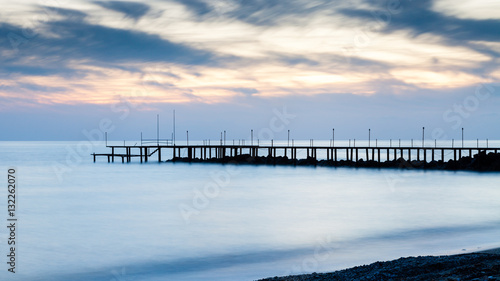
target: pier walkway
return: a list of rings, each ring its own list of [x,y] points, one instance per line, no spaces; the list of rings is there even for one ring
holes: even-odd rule
[[[297,151],[301,151],[303,156],[317,160],[324,159],[330,161],[337,161],[344,160],[358,162],[361,158],[365,161],[388,161],[402,158],[408,161],[416,160],[425,162],[436,161],[457,160],[465,156],[473,157],[474,154],[483,152],[487,153],[491,152],[498,153],[500,148],[492,147],[396,147],[384,147],[362,146],[358,147],[348,146],[317,146],[249,145],[225,145],[221,144],[215,145],[181,145],[168,144],[164,145],[117,145],[105,146],[111,149],[111,153],[93,153],[93,159],[95,163],[98,157],[106,157],[108,162],[114,162],[116,158],[122,162],[131,162],[133,158],[137,158],[141,163],[150,161],[154,154],[155,161],[162,162],[162,152],[164,156],[166,151],[170,152],[168,158],[163,160],[171,160],[183,156],[188,159],[198,159],[205,160],[214,158],[219,159],[227,157],[233,157],[245,154],[251,157],[284,157],[299,160]],[[318,157],[318,152],[322,156]]]

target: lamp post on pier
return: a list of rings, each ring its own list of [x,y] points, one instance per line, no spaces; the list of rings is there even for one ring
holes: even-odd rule
[[[421,128],[423,129],[422,136],[422,147],[424,147],[425,132],[425,127]]]
[[[332,147],[335,147],[334,142],[335,136],[334,131],[334,127],[332,130]]]
[[[289,144],[290,142],[290,130],[288,130],[288,137],[287,146],[291,145]]]
[[[461,132],[462,130],[462,149],[464,146],[464,128],[462,128]]]
[[[371,129],[369,129],[369,145],[367,146],[371,147]]]

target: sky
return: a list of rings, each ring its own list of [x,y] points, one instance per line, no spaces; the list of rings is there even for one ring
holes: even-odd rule
[[[156,118],[159,113],[161,137],[171,138],[173,129],[172,115],[176,110],[176,139],[184,139],[187,130],[192,140],[219,139],[221,131],[227,131],[228,139],[247,139],[252,129],[261,139],[286,139],[289,129],[293,139],[330,139],[334,127],[338,139],[367,138],[368,128],[377,139],[420,138],[422,127],[426,127],[428,140],[459,138],[463,127],[468,139],[500,139],[500,0],[452,0],[353,0],[349,1],[303,0],[272,1],[214,0],[90,1],[73,0],[0,1],[0,140],[82,140],[102,137],[105,130],[111,140],[138,139],[141,132],[147,137],[156,137]]]

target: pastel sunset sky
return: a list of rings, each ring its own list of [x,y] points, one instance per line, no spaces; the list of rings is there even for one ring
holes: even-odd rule
[[[247,139],[252,128],[257,132],[270,128],[274,139],[285,139],[288,128],[295,139],[329,139],[333,127],[339,139],[365,138],[370,127],[374,138],[419,138],[422,126],[428,128],[428,139],[459,138],[463,126],[469,139],[500,139],[500,0],[385,0],[377,1],[359,0],[343,1],[307,0],[267,1],[220,0],[84,1],[80,0],[22,1],[0,1],[0,140],[85,140],[84,130],[98,129],[103,120],[111,122],[110,139],[138,139],[141,131],[150,138],[156,135],[156,115],[160,113],[162,137],[171,137],[172,111],[176,109],[178,134],[189,130],[192,140],[217,139],[225,129],[230,139]]]

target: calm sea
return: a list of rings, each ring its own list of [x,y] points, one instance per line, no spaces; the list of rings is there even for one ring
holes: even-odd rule
[[[90,152],[106,150],[103,143],[96,146],[81,142],[0,142],[0,171],[7,179],[7,169],[14,166],[17,171],[17,209],[16,274],[7,272],[7,180],[3,184],[0,203],[2,225],[0,280],[249,280],[280,275],[328,271],[404,256],[433,255],[467,252],[500,246],[500,173],[373,169],[162,163],[152,161],[146,164],[116,162],[109,165],[103,157],[93,164]]]

